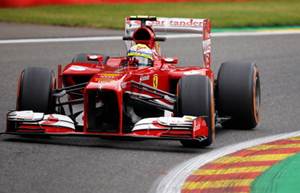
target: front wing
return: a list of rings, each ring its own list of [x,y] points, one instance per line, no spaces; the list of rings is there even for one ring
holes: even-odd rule
[[[146,118],[137,122],[129,133],[119,133],[97,132],[88,132],[85,128],[81,129],[77,129],[73,120],[68,116],[57,114],[47,114],[30,111],[12,111],[7,114],[7,127],[6,132],[0,134],[27,135],[39,135],[68,136],[76,136],[113,137],[129,137],[151,139],[186,140],[205,140],[208,136],[208,128],[204,119],[200,117],[185,116],[181,117],[162,117]]]

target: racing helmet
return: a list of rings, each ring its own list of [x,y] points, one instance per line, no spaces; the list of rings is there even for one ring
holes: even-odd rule
[[[137,44],[133,46],[129,49],[127,55],[131,60],[136,62],[138,66],[152,66],[153,64],[153,51],[147,46],[143,44]]]

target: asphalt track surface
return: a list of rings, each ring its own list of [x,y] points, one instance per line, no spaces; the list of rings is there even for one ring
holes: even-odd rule
[[[228,130],[218,129],[216,141],[213,145],[205,149],[192,149],[182,148],[178,141],[158,141],[154,140],[140,141],[114,141],[95,138],[77,138],[23,139],[13,136],[2,136],[0,140],[0,193],[33,193],[37,192],[52,193],[56,192],[65,193],[138,193],[147,192],[171,169],[180,163],[199,155],[227,145],[266,136],[299,130],[300,96],[300,35],[278,35],[274,36],[222,37],[213,38],[213,68],[217,70],[221,62],[233,60],[256,61],[261,74],[262,94],[262,122],[256,129],[250,131],[240,130]],[[83,52],[97,52],[107,54],[112,56],[125,54],[123,41],[98,41],[94,42],[43,43],[0,45],[0,132],[5,131],[5,115],[9,109],[15,109],[17,79],[22,69],[29,66],[44,66],[56,70],[56,64],[67,64],[75,54]],[[56,27],[49,27],[29,25],[0,24],[0,39],[36,38],[120,35],[123,33],[118,31]],[[199,45],[196,38],[188,39],[172,39],[163,44],[164,53],[170,56],[179,56],[182,64],[198,65],[200,58]]]

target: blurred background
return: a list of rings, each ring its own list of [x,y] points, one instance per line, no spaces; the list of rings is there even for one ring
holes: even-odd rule
[[[131,0],[0,0],[0,22],[43,24],[65,26],[95,27],[98,28],[123,29],[123,17],[130,15],[150,15],[170,17],[204,18],[208,18],[212,21],[213,29],[218,28],[277,27],[298,27],[300,24],[300,1],[298,0],[199,0],[137,0],[139,1]]]

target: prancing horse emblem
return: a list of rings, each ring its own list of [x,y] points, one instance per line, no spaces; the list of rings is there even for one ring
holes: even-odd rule
[[[153,87],[156,88],[158,87],[158,75],[156,74],[154,75],[153,76]]]

